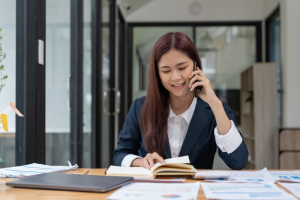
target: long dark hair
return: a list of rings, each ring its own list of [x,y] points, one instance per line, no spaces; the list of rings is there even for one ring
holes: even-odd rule
[[[192,60],[197,62],[197,66],[202,70],[200,59],[197,51],[193,43],[188,36],[183,33],[179,32],[169,32],[164,35],[158,39],[154,46],[152,51],[150,60],[148,85],[147,94],[141,110],[140,117],[140,123],[143,135],[143,142],[147,151],[150,153],[157,152],[160,156],[164,157],[164,151],[166,143],[168,126],[169,106],[169,93],[167,89],[162,85],[159,75],[158,70],[158,63],[163,55],[171,49],[175,49],[183,53],[188,56]]]

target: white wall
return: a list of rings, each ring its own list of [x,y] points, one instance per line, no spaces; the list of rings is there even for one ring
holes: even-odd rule
[[[149,3],[133,12],[126,17],[127,22],[151,22],[158,21],[156,22],[167,21],[233,21],[246,21],[261,20],[263,15],[263,0],[196,0],[153,0],[149,2]],[[193,16],[189,11],[189,6],[194,2],[199,2],[202,7],[202,12],[197,16]]]
[[[300,14],[299,10],[300,6],[300,0],[281,0],[280,4],[281,6],[280,13],[281,11],[281,44],[282,74],[283,98],[283,127],[300,127],[300,104],[299,106],[300,98],[300,87],[299,89],[300,81],[300,25],[299,27]]]
[[[263,17],[266,18],[273,12],[280,3],[280,0],[263,0]]]

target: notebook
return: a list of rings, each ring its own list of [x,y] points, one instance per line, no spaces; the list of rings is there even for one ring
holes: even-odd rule
[[[180,157],[168,159],[164,160],[168,163],[164,164],[160,163],[157,163],[149,170],[145,168],[141,167],[128,167],[112,166],[111,165],[107,171],[107,175],[110,176],[131,176],[135,178],[144,178],[153,179],[158,175],[193,175],[198,171],[191,165],[185,163],[190,163],[189,157],[187,156],[182,156],[184,157]]]
[[[63,190],[80,191],[97,192],[105,192],[130,183],[133,181],[133,177],[114,177],[104,176],[88,175],[66,174],[50,173],[46,173],[48,174],[43,174],[26,177],[18,180],[6,182],[7,187],[8,186],[23,188],[46,189]]]

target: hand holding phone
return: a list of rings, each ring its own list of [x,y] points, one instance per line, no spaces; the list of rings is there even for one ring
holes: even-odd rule
[[[197,91],[195,90],[201,91],[203,86],[197,86],[196,88],[195,86],[194,92],[196,97],[197,93],[196,95]],[[198,70],[197,69],[197,63],[198,62],[194,61],[194,71]],[[194,84],[199,81],[197,80],[194,82],[192,83]]]

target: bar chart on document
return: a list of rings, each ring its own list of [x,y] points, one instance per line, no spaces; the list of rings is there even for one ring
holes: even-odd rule
[[[263,184],[245,183],[241,184],[233,183],[201,183],[201,186],[204,192],[207,199],[246,199],[244,200],[251,199],[258,199],[281,200],[295,200],[297,199],[290,194],[281,189],[274,184],[273,183]]]

